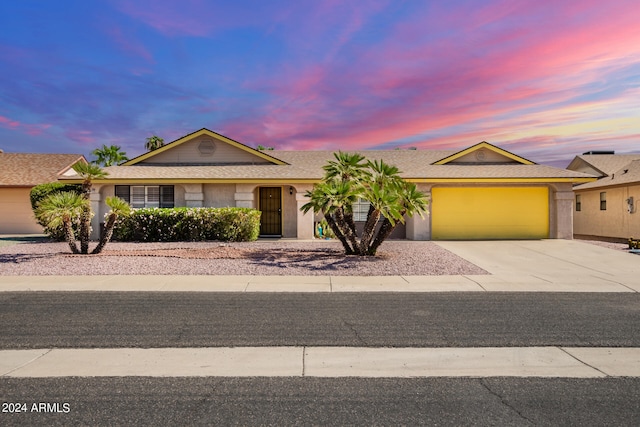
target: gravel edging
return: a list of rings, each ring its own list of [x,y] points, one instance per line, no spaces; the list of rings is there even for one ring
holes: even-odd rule
[[[345,256],[339,241],[287,241],[280,240],[234,243],[208,242],[166,242],[150,243],[110,242],[101,255],[74,255],[70,253],[68,245],[62,242],[23,243],[0,248],[0,275],[223,275],[316,276],[320,275],[359,276],[419,275],[428,276],[451,275],[481,275],[489,273],[477,266],[429,241],[386,241],[380,248],[376,257]]]

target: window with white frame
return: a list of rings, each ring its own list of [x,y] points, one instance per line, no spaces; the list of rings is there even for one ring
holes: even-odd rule
[[[370,206],[370,202],[361,198],[360,198],[352,205],[354,221],[357,222],[366,222]]]
[[[157,186],[133,185],[132,186],[122,185],[115,185],[115,195],[120,198],[128,202],[132,208],[158,207],[163,208],[170,208],[174,207],[174,186]]]

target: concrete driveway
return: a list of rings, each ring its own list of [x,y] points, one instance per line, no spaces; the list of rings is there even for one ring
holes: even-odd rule
[[[448,241],[436,242],[442,247],[475,264],[489,272],[492,276],[473,276],[473,280],[488,290],[533,290],[542,289],[546,287],[569,291],[581,289],[604,292],[633,291],[640,292],[640,256],[594,245],[576,240],[554,240],[514,241]]]

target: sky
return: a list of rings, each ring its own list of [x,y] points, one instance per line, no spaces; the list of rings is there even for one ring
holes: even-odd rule
[[[0,148],[6,152],[79,153],[93,159],[89,152],[103,144],[121,146],[131,159],[144,152],[145,139],[155,134],[169,142],[204,127],[255,148],[258,144],[284,150],[446,149],[459,151],[483,140],[538,163],[565,167],[574,156],[590,150],[640,151],[640,3],[636,0],[446,0],[251,0],[55,0],[0,1]]]

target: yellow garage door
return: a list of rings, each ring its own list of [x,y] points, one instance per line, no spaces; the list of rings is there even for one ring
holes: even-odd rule
[[[432,203],[431,207],[432,223],[432,239],[437,240],[512,239],[537,239],[549,237],[549,202],[548,187],[459,187],[439,188],[432,188]]]

